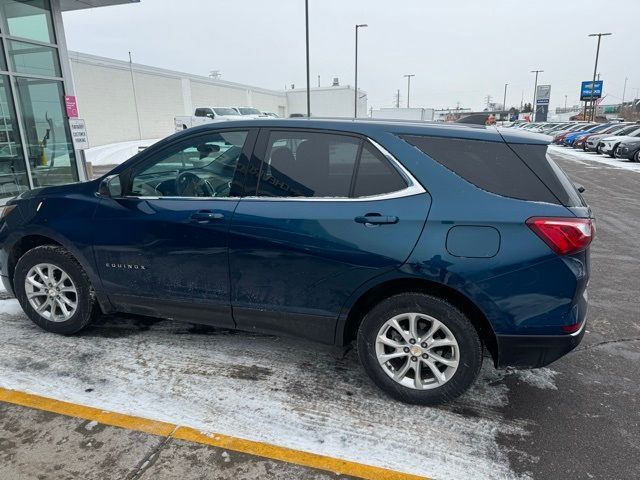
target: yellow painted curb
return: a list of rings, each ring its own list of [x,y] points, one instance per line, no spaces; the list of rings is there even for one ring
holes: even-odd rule
[[[8,403],[40,410],[83,419],[121,428],[166,437],[170,437],[189,442],[207,445],[293,464],[370,480],[429,480],[428,477],[418,476],[312,453],[215,433],[205,434],[193,428],[99,409],[22,392],[0,388],[0,402]]]

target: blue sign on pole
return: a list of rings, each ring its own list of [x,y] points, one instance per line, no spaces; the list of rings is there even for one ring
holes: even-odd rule
[[[594,99],[598,99],[602,97],[603,81],[599,80],[595,82],[590,81],[586,81],[582,82],[581,87],[581,101],[586,101]]]

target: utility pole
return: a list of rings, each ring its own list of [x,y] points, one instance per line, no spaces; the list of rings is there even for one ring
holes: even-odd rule
[[[503,106],[503,110],[508,112],[507,107],[506,101],[507,93],[508,83],[505,83],[504,89]]]
[[[567,101],[568,95],[565,94],[564,97],[565,97],[564,108],[566,114],[567,108]]]
[[[628,77],[625,77],[624,85],[623,90],[622,96],[622,100],[621,104],[623,108],[624,106],[625,98],[626,94],[626,90],[628,79]]]
[[[595,91],[595,85],[598,63],[600,46],[601,42],[601,38],[604,36],[609,36],[613,33],[595,33],[587,35],[590,37],[598,37],[597,45],[595,62],[591,92],[591,104],[592,102],[591,120],[594,121],[595,119],[595,110],[596,112],[594,95]]]
[[[366,24],[356,24],[355,27],[355,82],[354,105],[354,118],[357,118],[358,114],[358,99],[359,101],[358,94],[358,32],[359,28],[365,28],[369,26]]]
[[[132,59],[131,51],[129,51],[129,61],[131,80],[132,87],[134,100],[134,105],[136,113],[138,131],[139,135],[139,140],[142,140],[141,126],[138,103],[137,99],[137,95],[134,78]]]
[[[406,77],[408,82],[407,99],[407,108],[410,108],[410,88],[411,78],[415,76],[415,74],[407,74],[403,76]]]
[[[309,46],[309,19],[308,0],[305,0],[305,16],[306,38],[306,83],[307,105],[307,118],[311,118],[310,95],[310,69]]]
[[[321,78],[319,74],[317,77],[317,85],[319,89],[321,85]]]
[[[543,73],[545,71],[543,70],[534,70],[529,73],[535,73],[534,95],[533,99],[533,103],[532,107],[533,115],[532,121],[534,121],[535,123],[537,112],[537,107],[536,102],[538,78],[539,73]]]
[[[486,100],[486,106],[487,110],[490,110],[490,106],[491,100],[492,99],[491,95],[487,95]]]
[[[400,108],[400,89],[398,89],[396,94],[395,105],[396,108]]]

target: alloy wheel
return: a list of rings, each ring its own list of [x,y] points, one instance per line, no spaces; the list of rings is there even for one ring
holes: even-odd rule
[[[25,292],[30,305],[40,316],[52,322],[63,322],[68,320],[74,315],[78,308],[78,293],[75,285],[70,276],[58,266],[46,263],[42,263],[34,266],[30,269],[25,279]]]
[[[378,333],[375,346],[378,362],[387,375],[396,382],[406,387],[419,390],[425,390],[439,387],[449,381],[458,369],[460,354],[458,343],[452,332],[441,322],[435,318],[421,313],[404,313],[391,318],[383,324]]]

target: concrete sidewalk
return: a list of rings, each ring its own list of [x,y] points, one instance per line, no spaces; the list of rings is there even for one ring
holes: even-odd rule
[[[302,479],[316,480],[335,479],[341,480],[352,478],[287,463],[174,439],[103,425],[96,422],[79,419],[0,402],[0,478],[13,480],[50,479],[60,480],[151,479],[157,480],[170,479],[246,480],[267,479],[297,480]]]

